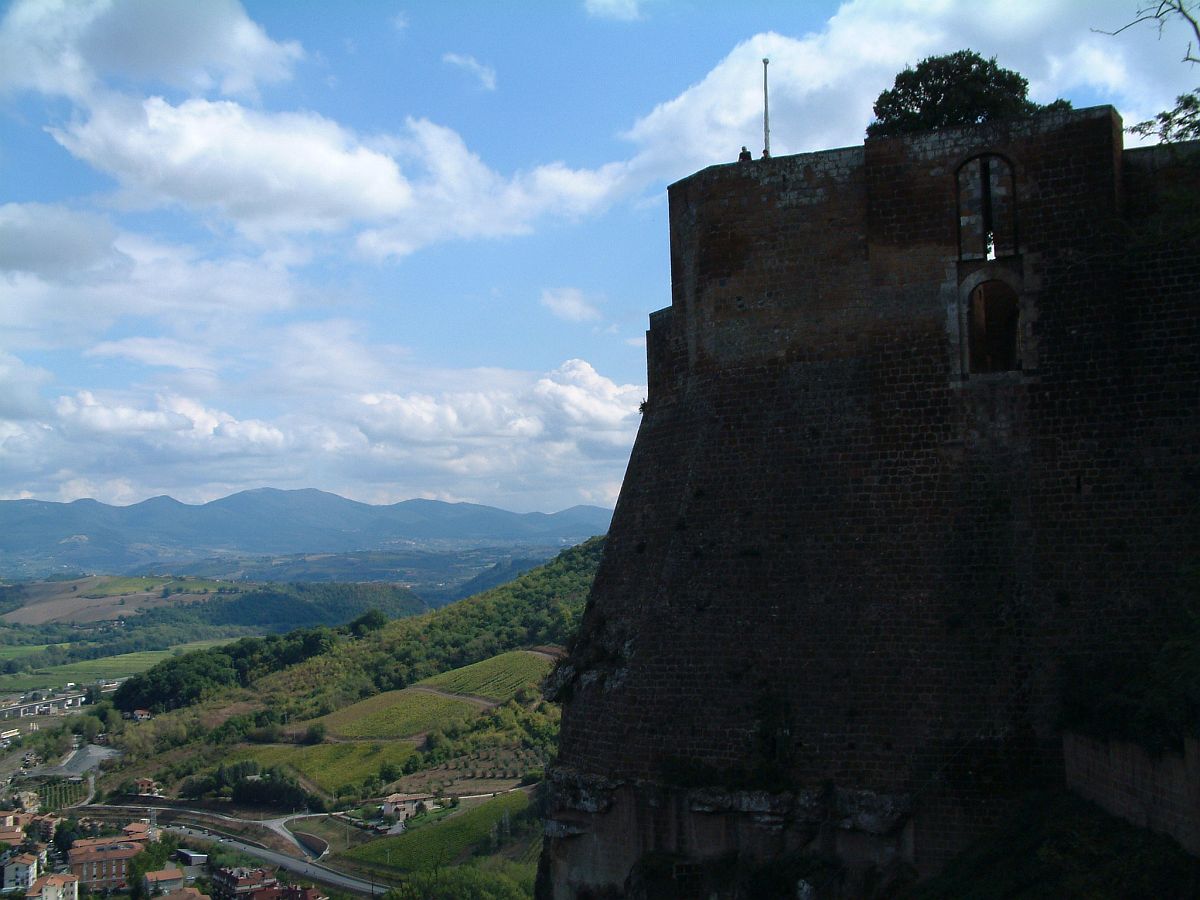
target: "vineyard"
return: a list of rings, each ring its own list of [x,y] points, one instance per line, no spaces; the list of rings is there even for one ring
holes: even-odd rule
[[[384,838],[350,850],[344,854],[348,859],[403,872],[428,870],[462,862],[475,848],[503,830],[506,824],[530,805],[529,795],[523,791],[514,791],[494,798],[479,806],[423,826],[416,823],[410,831],[398,836]]]
[[[283,767],[291,770],[329,794],[337,794],[340,788],[360,784],[369,778],[376,777],[385,766],[400,769],[414,750],[410,742],[370,742],[328,743],[311,746],[275,745],[243,748],[232,753],[229,761],[252,759],[264,767]]]
[[[446,725],[448,721],[468,719],[478,712],[478,707],[472,703],[440,696],[424,691],[406,689],[379,694],[323,717],[316,721],[324,724],[330,734],[345,738],[372,739],[391,739],[412,736]]]
[[[523,689],[536,689],[552,668],[553,662],[543,654],[520,650],[506,653],[426,679],[419,684],[440,688],[455,693],[475,695],[503,702],[513,698]]]

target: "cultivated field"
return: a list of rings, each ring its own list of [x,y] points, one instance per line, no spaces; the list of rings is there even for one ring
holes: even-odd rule
[[[478,712],[478,705],[465,700],[458,700],[419,690],[405,689],[376,695],[313,721],[324,723],[330,734],[345,738],[376,739],[402,738],[419,734],[444,725],[452,719],[467,719]]]
[[[524,810],[529,804],[529,795],[523,791],[515,791],[494,798],[481,805],[425,825],[418,823],[404,834],[380,839],[340,854],[350,860],[402,872],[426,870],[455,864],[469,856],[473,847],[491,835],[493,827],[504,820],[505,813],[511,816]]]
[[[68,683],[84,684],[127,677],[144,671],[166,658],[179,653],[227,643],[229,639],[216,639],[183,644],[169,650],[144,651],[50,667],[32,672],[0,676],[0,693],[13,693],[48,688],[59,688]]]
[[[0,662],[14,659],[47,649],[52,644],[44,644],[40,645],[0,645]]]
[[[127,577],[94,576],[73,581],[39,582],[25,586],[26,601],[24,605],[3,615],[0,619],[11,623],[37,625],[58,622],[86,623],[118,619],[144,609],[194,602],[208,597],[219,588],[230,586],[217,581],[160,577]],[[165,588],[170,596],[162,596]]]
[[[425,793],[455,795],[499,792],[511,790],[527,777],[539,778],[548,760],[538,751],[515,747],[494,747],[457,756],[445,762],[402,777],[396,785],[397,790],[404,793]]]
[[[276,766],[288,768],[329,794],[336,794],[338,788],[350,784],[359,784],[369,776],[378,775],[381,767],[387,764],[400,768],[414,750],[413,743],[401,741],[387,742],[361,742],[327,743],[308,746],[284,745],[245,746],[235,751],[229,757],[230,761],[253,759],[263,766]]]
[[[511,699],[524,688],[537,688],[553,666],[553,661],[543,654],[529,651],[512,651],[483,661],[426,679],[418,684],[439,688],[454,693],[475,695],[501,702]]]

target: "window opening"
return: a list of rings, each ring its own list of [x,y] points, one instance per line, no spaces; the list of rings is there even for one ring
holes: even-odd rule
[[[1005,283],[995,280],[982,282],[972,290],[968,299],[968,326],[970,370],[979,373],[1007,371],[1019,368],[1019,299],[1015,291]]]
[[[959,233],[960,258],[964,260],[980,259],[989,260],[1016,255],[1015,194],[1012,167],[1004,158],[993,154],[985,154],[967,161],[958,171]]]

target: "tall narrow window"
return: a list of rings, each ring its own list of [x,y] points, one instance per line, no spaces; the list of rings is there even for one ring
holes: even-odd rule
[[[970,371],[983,373],[1013,370],[1019,368],[1019,300],[1015,291],[1005,283],[993,280],[981,283],[971,291],[967,304]]]
[[[985,154],[966,161],[958,172],[959,238],[960,258],[964,260],[991,260],[1015,255],[1017,251],[1014,182],[1012,166],[1003,157],[993,154]]]

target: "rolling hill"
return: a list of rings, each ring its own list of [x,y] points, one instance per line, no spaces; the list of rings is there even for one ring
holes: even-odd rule
[[[556,513],[514,513],[483,505],[415,499],[377,507],[313,489],[287,491],[265,488],[239,493],[201,505],[187,505],[168,497],[158,497],[125,507],[111,506],[89,499],[63,503],[34,500],[0,501],[0,577],[27,579],[62,572],[131,573],[154,565],[162,569],[209,558],[424,547],[450,549],[484,545],[573,544],[607,530],[611,510],[581,505]]]

